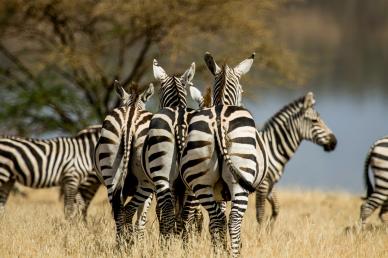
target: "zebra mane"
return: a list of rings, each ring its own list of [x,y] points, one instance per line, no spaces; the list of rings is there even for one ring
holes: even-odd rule
[[[280,116],[282,116],[286,115],[287,119],[287,121],[299,115],[303,109],[305,98],[305,96],[303,96],[299,98],[286,105],[277,112],[269,119],[267,121],[263,126],[263,130],[267,129],[269,127],[274,123],[276,123],[276,119]]]
[[[161,100],[163,100],[163,104],[161,101],[160,105],[164,105],[167,103],[164,103],[167,99],[170,105],[171,103],[171,92],[175,92],[173,94],[176,100],[172,102],[174,102],[174,106],[181,106],[186,107],[187,105],[187,94],[186,90],[181,81],[180,76],[172,75],[174,76],[169,76],[170,83],[174,88],[171,90],[167,90],[167,92],[165,88],[163,91],[163,87],[160,88],[161,92]],[[167,83],[169,82],[165,82],[163,83]],[[164,98],[169,97],[166,99]]]
[[[211,107],[212,105],[212,95],[211,86],[207,86],[205,90],[205,93],[203,99],[203,107]]]
[[[129,93],[132,94],[136,95],[140,95],[144,89],[137,84],[138,83],[132,82],[129,88]]]
[[[220,73],[218,74],[221,75],[220,82],[219,81],[218,85],[222,86],[217,89],[218,90],[214,89],[214,96],[213,101],[215,102],[220,100],[224,94],[224,92],[226,85],[226,70],[227,66],[225,62],[224,64],[222,64]]]
[[[97,133],[101,131],[102,125],[90,125],[92,126],[88,126],[88,127],[83,129],[76,134],[76,137],[81,136],[85,134],[93,133]]]
[[[102,127],[102,125],[92,125],[85,128],[80,131],[75,135],[67,136],[59,136],[51,138],[44,139],[42,138],[38,138],[28,137],[13,135],[0,135],[0,138],[7,139],[15,140],[19,140],[35,142],[46,142],[59,140],[65,138],[71,138],[83,136],[87,134],[99,133]]]
[[[1,134],[0,137],[0,139],[10,139],[19,140],[17,139],[22,140],[29,140],[31,141],[36,140],[36,139],[28,137],[19,136],[15,135],[9,135]]]

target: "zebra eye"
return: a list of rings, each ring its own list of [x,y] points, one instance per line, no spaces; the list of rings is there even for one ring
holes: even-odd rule
[[[317,118],[313,118],[310,120],[314,123],[318,122],[318,119]]]

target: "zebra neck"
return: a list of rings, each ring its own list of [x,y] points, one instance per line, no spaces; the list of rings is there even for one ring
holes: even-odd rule
[[[220,90],[217,92],[219,93],[215,92],[214,97],[214,106],[223,105],[232,105],[237,106],[238,104],[237,102],[232,96],[226,95],[224,93],[225,90]]]
[[[182,85],[178,78],[174,77],[170,78],[162,84],[162,88],[160,98],[161,108],[177,108],[175,107],[185,108],[187,107],[186,92],[185,88]]]
[[[264,128],[260,133],[261,133],[270,153],[269,156],[270,159],[276,159],[269,162],[276,165],[279,169],[285,165],[292,157],[301,143],[301,138],[295,124],[289,121],[282,123],[272,123]]]

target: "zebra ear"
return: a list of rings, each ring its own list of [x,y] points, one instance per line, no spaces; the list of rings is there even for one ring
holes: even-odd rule
[[[196,87],[192,86],[190,86],[190,94],[193,100],[199,105],[201,105],[204,99],[201,93]]]
[[[195,63],[193,62],[190,67],[190,68],[186,70],[184,74],[181,77],[182,82],[183,80],[184,85],[192,85],[192,79],[194,78],[195,72]]]
[[[115,80],[114,83],[115,90],[118,95],[120,99],[123,99],[130,95],[124,90],[124,89],[118,80]]]
[[[214,76],[215,75],[221,71],[221,69],[217,64],[212,56],[209,52],[206,52],[204,58],[206,64],[208,68],[211,72]]]
[[[312,92],[308,92],[305,97],[304,103],[304,107],[305,109],[313,107],[315,103],[314,94]]]
[[[154,93],[154,87],[152,83],[150,83],[148,88],[142,93],[141,99],[144,103],[148,101],[148,100]]]
[[[164,80],[168,76],[164,69],[159,65],[156,59],[154,59],[153,62],[153,71],[155,79],[160,80],[158,81]]]
[[[253,63],[253,61],[255,57],[255,53],[252,53],[251,57],[246,59],[239,64],[234,68],[236,75],[240,77],[248,72],[249,72],[250,69]]]

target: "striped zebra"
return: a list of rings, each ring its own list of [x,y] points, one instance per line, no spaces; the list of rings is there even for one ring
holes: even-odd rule
[[[76,207],[76,212],[78,212],[78,214],[82,215],[83,220],[86,221],[88,208],[94,196],[99,188],[101,184],[99,177],[97,176],[95,172],[88,174],[86,177],[78,187],[78,191],[75,197]],[[60,188],[60,199],[64,198],[64,193],[62,188]]]
[[[365,186],[367,191],[365,200],[360,209],[360,219],[363,227],[365,226],[366,220],[373,212],[377,208],[381,207],[380,211],[379,216],[383,223],[388,223],[388,136],[385,137],[376,141],[371,147],[369,151],[365,162],[364,175]],[[371,176],[369,174],[369,167],[371,168],[372,172]],[[374,185],[373,185],[370,178],[373,177]]]
[[[4,137],[0,138],[0,209],[4,210],[5,205],[10,191],[16,182],[28,187],[35,188],[44,188],[60,186],[64,194],[65,217],[68,219],[74,218],[77,210],[76,203],[76,195],[79,202],[82,201],[82,212],[86,217],[86,211],[90,202],[98,188],[99,183],[95,184],[91,183],[95,177],[95,172],[93,168],[92,153],[99,137],[101,126],[92,126],[80,131],[75,137],[61,137],[50,139],[32,139],[20,137]],[[94,187],[89,188],[90,184]],[[91,181],[88,182],[88,176]]]
[[[181,213],[179,204],[184,195],[185,188],[179,177],[178,165],[180,160],[181,152],[184,144],[187,127],[187,116],[189,112],[187,106],[186,93],[188,86],[192,86],[192,80],[195,73],[195,65],[193,62],[190,68],[186,70],[182,76],[169,76],[156,60],[154,60],[153,69],[155,79],[161,83],[160,90],[160,101],[161,109],[153,117],[150,123],[149,131],[143,148],[142,163],[144,169],[154,185],[157,199],[157,214],[160,224],[160,232],[162,237],[168,237],[176,231],[176,215]],[[176,196],[181,198],[175,198]]]
[[[214,107],[202,109],[195,112],[190,116],[186,145],[183,151],[180,171],[183,181],[192,192],[200,203],[208,212],[210,220],[209,228],[214,246],[221,244],[226,249],[226,217],[217,201],[232,200],[232,206],[229,221],[229,231],[233,256],[238,255],[240,248],[241,223],[248,203],[248,194],[254,191],[262,181],[266,173],[267,167],[267,156],[263,139],[257,132],[253,118],[249,111],[240,106],[242,90],[239,80],[241,76],[249,71],[254,59],[254,55],[243,61],[234,68],[230,68],[226,65],[219,67],[208,52],[205,56],[205,62],[215,78],[214,87]],[[185,207],[185,214],[189,217],[184,217],[185,231],[190,227],[192,212],[186,212],[187,209],[192,209],[194,203],[186,203]]]
[[[152,200],[153,186],[145,175],[141,165],[141,149],[148,131],[149,123],[153,113],[144,110],[145,102],[153,95],[154,89],[152,83],[146,90],[141,90],[136,84],[132,84],[128,94],[116,80],[115,85],[116,91],[121,101],[120,105],[108,114],[103,123],[101,131],[101,135],[95,149],[94,158],[97,174],[107,188],[109,201],[111,205],[116,226],[116,236],[118,243],[123,240],[131,240],[133,230],[132,223],[132,219],[137,210],[138,218],[136,224],[136,228],[139,238],[143,237],[146,220],[146,214]],[[132,196],[131,200],[125,205],[127,198]],[[124,239],[125,236],[131,237],[128,239]]]
[[[335,136],[322,119],[318,113],[314,108],[315,101],[313,93],[309,92],[304,96],[296,100],[285,106],[265,123],[263,127],[259,132],[265,143],[268,154],[269,163],[268,172],[265,179],[256,192],[256,217],[259,224],[263,223],[265,208],[265,200],[267,199],[271,205],[272,211],[271,222],[274,223],[279,212],[279,205],[277,195],[273,187],[280,179],[283,173],[285,166],[297,150],[303,140],[308,140],[322,146],[325,151],[331,151],[335,149],[337,141]]]

